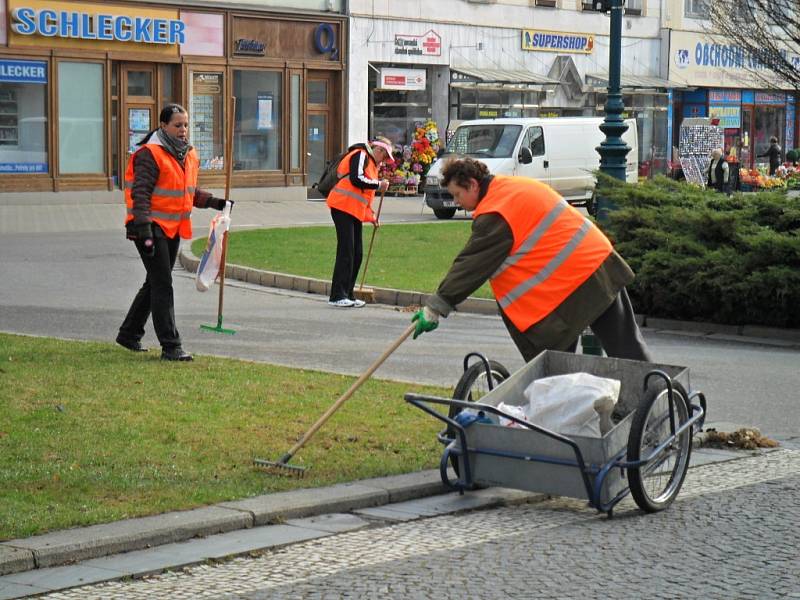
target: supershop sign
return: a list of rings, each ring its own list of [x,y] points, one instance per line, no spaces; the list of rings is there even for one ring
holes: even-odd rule
[[[91,13],[76,11],[45,9],[37,9],[29,7],[17,7],[11,13],[12,17],[11,30],[19,35],[70,38],[86,40],[97,40],[170,45],[185,43],[185,24],[176,19]]]
[[[531,51],[544,51],[566,53],[581,53],[588,54],[592,53],[594,44],[593,36],[586,34],[525,29],[521,33],[521,38],[522,50]]]

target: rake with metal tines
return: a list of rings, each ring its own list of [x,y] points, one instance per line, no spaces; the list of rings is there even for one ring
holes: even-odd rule
[[[317,421],[302,437],[293,447],[276,461],[270,461],[262,459],[254,459],[254,465],[266,467],[268,470],[303,477],[307,467],[290,464],[289,462],[299,449],[303,447],[309,440],[324,424],[384,362],[402,343],[415,329],[415,325],[411,324],[402,334],[351,386]]]

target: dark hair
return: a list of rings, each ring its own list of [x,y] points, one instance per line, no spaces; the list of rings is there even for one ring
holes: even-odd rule
[[[169,124],[174,114],[188,114],[186,109],[182,105],[175,103],[169,103],[162,108],[159,115],[159,125],[148,132],[136,145],[139,146],[146,144],[152,135],[154,133],[160,128],[160,124],[163,123]]]
[[[778,142],[778,138],[774,136],[773,135],[770,139],[770,143],[776,143]]]
[[[442,177],[441,182],[442,186],[446,187],[452,182],[461,187],[467,187],[471,178],[480,182],[489,175],[489,169],[484,163],[470,158],[465,158],[461,159],[451,159],[446,162],[442,169],[441,173]]]

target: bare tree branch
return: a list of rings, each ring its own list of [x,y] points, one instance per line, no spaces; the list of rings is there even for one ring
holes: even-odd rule
[[[767,88],[783,88],[790,86],[800,91],[800,0],[714,0],[710,6],[710,27],[707,31],[717,43],[738,48],[733,58],[742,69],[754,76]]]

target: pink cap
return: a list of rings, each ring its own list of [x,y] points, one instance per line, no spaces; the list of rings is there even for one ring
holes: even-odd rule
[[[383,149],[387,154],[390,158],[392,155],[392,148],[390,142],[385,138],[378,138],[378,139],[371,141],[370,144],[371,147],[379,147]]]

